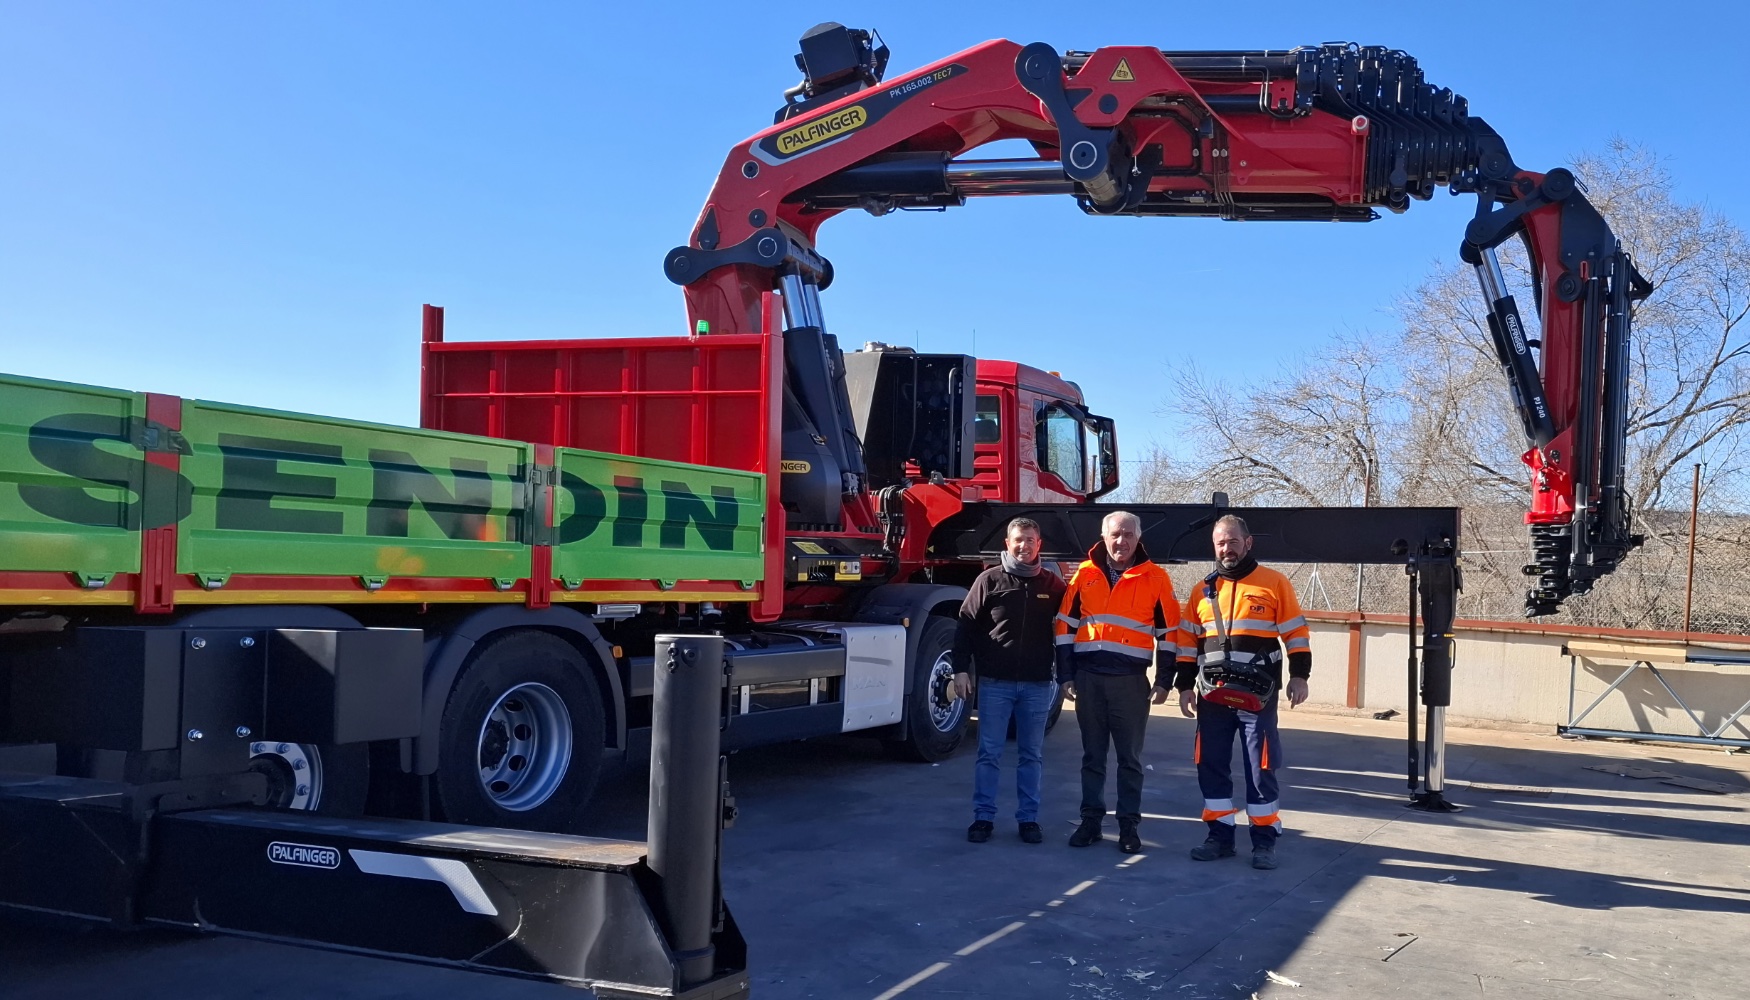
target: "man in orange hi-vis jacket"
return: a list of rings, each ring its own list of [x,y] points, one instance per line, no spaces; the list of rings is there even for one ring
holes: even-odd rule
[[[1276,719],[1284,653],[1288,663],[1287,697],[1292,708],[1306,700],[1311,666],[1310,633],[1290,581],[1280,572],[1260,566],[1251,555],[1252,537],[1244,520],[1230,514],[1217,520],[1212,533],[1218,569],[1190,589],[1180,624],[1191,645],[1182,647],[1176,681],[1182,714],[1197,717],[1195,757],[1208,832],[1205,842],[1191,851],[1193,860],[1210,861],[1235,855],[1236,815],[1230,766],[1235,735],[1241,736],[1253,868],[1277,868],[1275,849],[1281,830],[1277,773],[1284,762]]]
[[[1142,849],[1139,833],[1143,771],[1140,755],[1152,698],[1147,668],[1156,666],[1152,703],[1163,704],[1169,697],[1179,651],[1179,606],[1167,570],[1151,561],[1140,540],[1140,520],[1132,513],[1119,511],[1107,515],[1102,521],[1102,537],[1071,577],[1056,625],[1057,674],[1067,699],[1076,700],[1076,715],[1083,742],[1081,824],[1069,839],[1070,846],[1085,847],[1103,839],[1102,827],[1106,809],[1104,792],[1108,754],[1115,751],[1118,769],[1116,809],[1120,851],[1134,854]]]

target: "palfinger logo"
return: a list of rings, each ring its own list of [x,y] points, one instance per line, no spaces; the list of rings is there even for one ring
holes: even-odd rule
[[[326,869],[336,869],[339,865],[339,855],[336,849],[328,847],[282,842],[273,842],[268,847],[268,859],[274,863]]]
[[[863,89],[852,98],[855,104],[783,124],[780,130],[766,134],[751,146],[748,152],[760,162],[775,166],[818,151],[841,139],[875,125],[896,108],[946,82],[969,72],[962,64],[949,64],[888,85]],[[745,175],[750,178],[759,176],[756,171]]]
[[[856,105],[803,124],[778,135],[776,144],[778,155],[791,156],[818,144],[847,134],[867,124],[870,116],[862,105]]]

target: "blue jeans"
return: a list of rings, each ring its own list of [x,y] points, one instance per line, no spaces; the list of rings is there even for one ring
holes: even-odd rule
[[[974,811],[976,820],[994,821],[1002,755],[1011,718],[1015,723],[1018,755],[1016,820],[1022,823],[1038,821],[1045,727],[1057,685],[1051,681],[1034,682],[982,679],[978,682],[979,742],[975,774]]]

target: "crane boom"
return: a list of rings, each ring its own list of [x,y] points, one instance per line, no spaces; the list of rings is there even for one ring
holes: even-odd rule
[[[1131,45],[1062,54],[1045,43],[986,42],[884,83],[887,49],[870,33],[827,23],[805,34],[797,61],[806,79],[789,92],[772,125],[732,148],[687,244],[668,253],[665,273],[683,287],[695,330],[784,335],[796,413],[838,458],[846,524],[867,520],[855,434],[844,399],[842,356],[824,324],[817,294],[832,282],[832,264],[815,249],[819,226],[839,212],[953,207],[975,197],[1068,194],[1087,214],[1295,221],[1370,221],[1446,189],[1478,199],[1459,254],[1478,273],[1494,347],[1526,436],[1534,583],[1526,594],[1527,615],[1552,614],[1569,595],[1586,592],[1637,544],[1623,483],[1628,352],[1633,304],[1651,291],[1607,224],[1566,168],[1537,173],[1517,166],[1500,136],[1454,92],[1427,83],[1414,57],[1389,48],[1331,44],[1285,50],[1186,52]],[[1517,236],[1528,250],[1540,335],[1528,333],[1502,272],[1496,250]],[[966,153],[1005,138],[1028,141],[1036,158],[972,159]]]

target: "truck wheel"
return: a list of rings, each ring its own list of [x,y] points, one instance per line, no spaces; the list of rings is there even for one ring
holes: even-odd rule
[[[355,817],[363,815],[369,784],[369,754],[367,744],[331,745],[260,741],[251,744],[250,770],[262,773],[268,778],[270,807],[341,817]]]
[[[488,641],[474,653],[455,683],[439,724],[439,765],[434,782],[443,816],[453,823],[556,832],[570,832],[592,793],[601,768],[606,726],[598,687],[587,660],[566,641],[544,632],[516,631]]]
[[[956,627],[953,620],[935,615],[925,624],[916,651],[913,689],[907,699],[908,738],[888,743],[889,748],[902,757],[923,762],[935,762],[950,756],[962,741],[970,709],[967,699],[948,701],[947,690],[954,675],[953,644]]]

